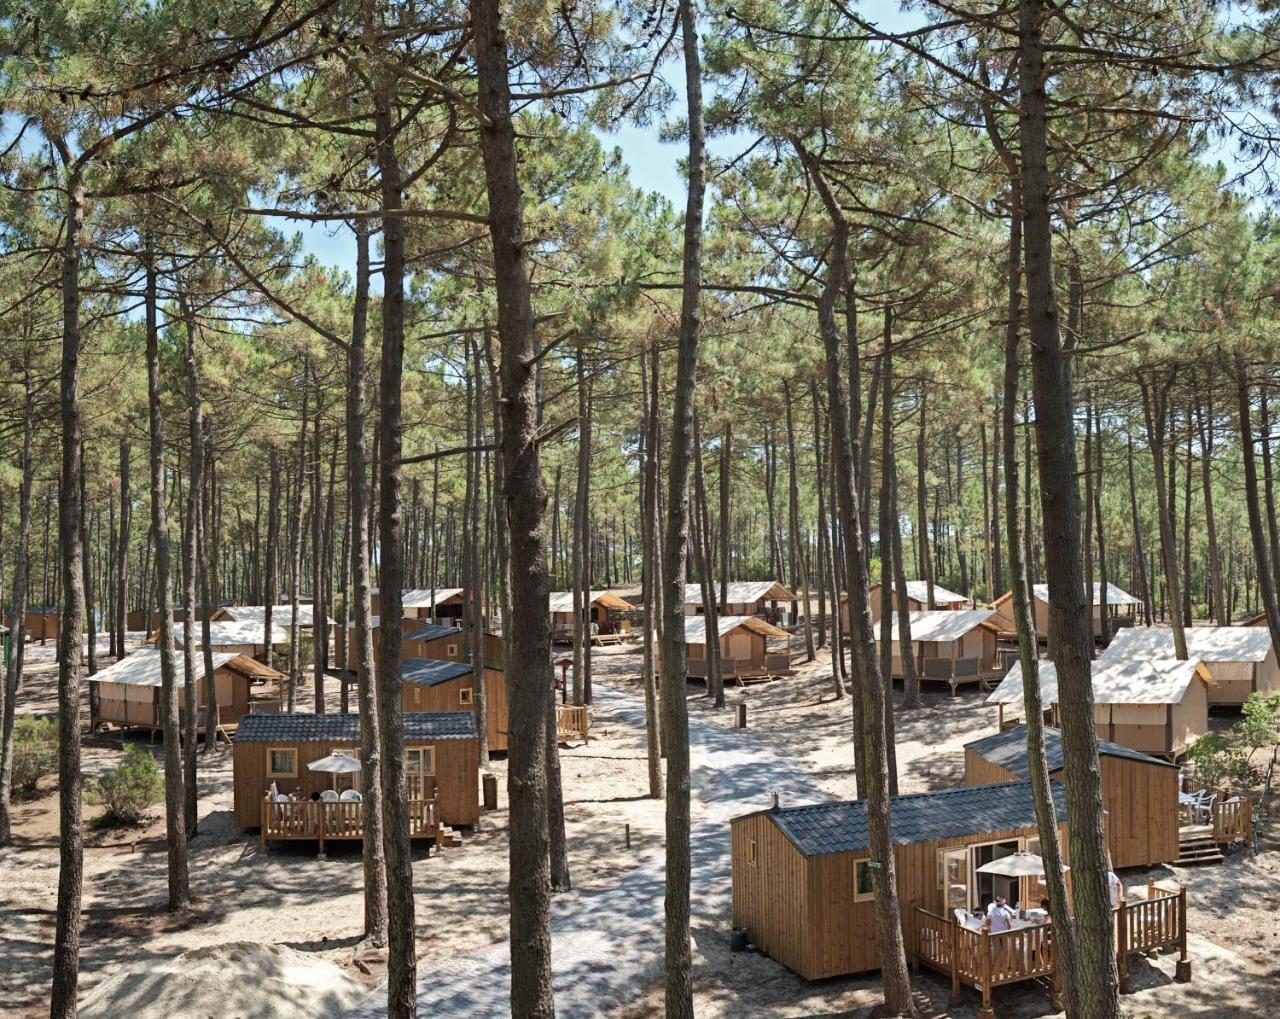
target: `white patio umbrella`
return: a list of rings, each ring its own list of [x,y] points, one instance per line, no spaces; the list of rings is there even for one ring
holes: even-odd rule
[[[1039,877],[1045,875],[1044,862],[1039,855],[1023,851],[1019,851],[992,861],[976,868],[977,872],[1010,877],[1025,877],[1032,876]],[[1063,872],[1069,870],[1068,866],[1062,865]]]
[[[336,789],[337,776],[341,774],[353,774],[361,771],[361,764],[360,760],[348,754],[334,751],[324,757],[308,763],[307,767],[311,771],[334,774],[334,785]]]

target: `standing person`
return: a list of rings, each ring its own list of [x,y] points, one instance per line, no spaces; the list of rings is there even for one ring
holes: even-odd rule
[[[992,934],[1004,933],[1012,928],[1013,911],[1008,905],[1004,896],[997,895],[988,908],[984,927]]]
[[[1125,897],[1125,889],[1122,881],[1114,871],[1109,869],[1107,875],[1111,909],[1117,909]]]

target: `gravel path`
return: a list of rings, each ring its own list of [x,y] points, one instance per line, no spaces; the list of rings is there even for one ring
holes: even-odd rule
[[[612,886],[587,893],[573,893],[555,897],[552,916],[553,966],[557,1015],[570,1018],[602,1015],[630,1004],[661,974],[663,942],[663,857],[656,853]],[[730,906],[729,818],[767,805],[771,791],[778,791],[785,802],[823,798],[799,769],[747,731],[735,731],[691,717],[692,788],[695,804],[692,837],[692,915],[728,917]],[[511,1013],[509,943],[504,940],[470,955],[420,968],[418,1006],[422,1015],[507,1016]],[[644,705],[640,697],[597,682],[594,701],[620,721],[644,728]],[[385,986],[374,992],[348,1019],[371,1019],[386,1015]]]

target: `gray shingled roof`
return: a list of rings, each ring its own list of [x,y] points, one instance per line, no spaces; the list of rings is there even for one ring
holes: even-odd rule
[[[1029,781],[993,785],[946,789],[934,792],[899,796],[891,798],[892,840],[896,846],[1035,826],[1036,820]],[[861,851],[870,848],[866,800],[843,801],[764,811],[805,857]],[[1066,819],[1065,789],[1054,781],[1053,793],[1058,820]]]
[[[457,627],[443,624],[431,624],[414,631],[404,634],[404,639],[420,641],[430,641],[452,635],[457,635],[462,633],[461,629]]]
[[[457,662],[424,658],[413,658],[402,661],[402,674],[405,682],[429,686],[435,686],[472,673],[473,667],[469,662]]]
[[[240,718],[235,736],[236,742],[311,742],[324,740],[355,741],[359,740],[359,716],[355,714],[259,714]],[[468,711],[446,712],[411,712],[404,715],[406,738],[416,740],[471,739],[477,736],[474,713]]]
[[[1019,725],[999,733],[966,744],[965,749],[970,750],[1020,778],[1029,778],[1025,726]],[[1098,740],[1098,751],[1100,756],[1123,758],[1154,766],[1173,768],[1177,766],[1110,741]],[[1045,727],[1044,732],[1046,759],[1050,773],[1062,769],[1064,760],[1061,733],[1057,728]]]

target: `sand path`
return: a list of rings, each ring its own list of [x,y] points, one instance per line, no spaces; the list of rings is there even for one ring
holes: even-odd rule
[[[553,972],[557,1013],[561,1017],[598,1016],[628,1006],[662,973],[664,862],[662,854],[652,854],[616,883],[591,892],[565,894],[554,899],[552,920]],[[819,798],[809,778],[777,751],[748,732],[732,730],[692,717],[690,723],[692,794],[695,802],[692,837],[692,916],[727,916],[730,904],[729,818],[766,806],[771,791],[778,790],[784,801]],[[420,967],[418,1001],[420,1015],[510,1016],[510,942],[503,940],[472,954]],[[643,730],[645,722],[642,698],[597,681],[594,701],[615,716]],[[370,1019],[386,1015],[385,985],[374,992],[348,1019]]]

